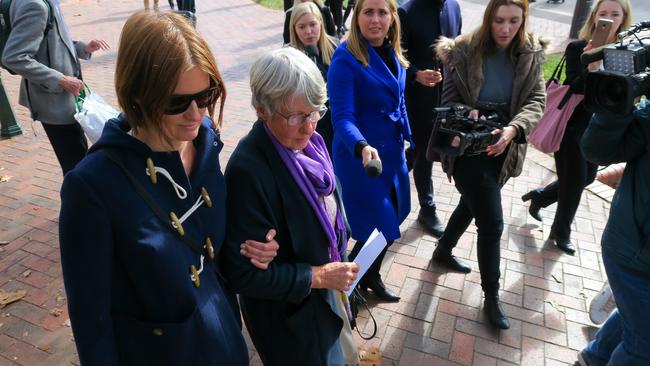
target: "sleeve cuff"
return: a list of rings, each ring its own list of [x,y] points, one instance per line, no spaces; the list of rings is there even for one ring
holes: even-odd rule
[[[361,156],[362,149],[370,145],[364,140],[359,140],[355,145],[354,151],[355,153],[355,157],[360,158]]]

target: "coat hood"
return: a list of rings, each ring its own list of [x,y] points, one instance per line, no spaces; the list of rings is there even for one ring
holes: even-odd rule
[[[122,150],[128,150],[138,154],[150,154],[152,150],[150,147],[130,134],[131,128],[122,112],[120,115],[106,122],[100,138],[89,150],[89,155],[99,150],[106,148]],[[204,143],[211,144],[213,140],[218,139],[218,135],[210,118],[207,115],[202,121],[197,139],[205,140]]]
[[[435,53],[444,64],[455,65],[461,62],[466,62],[469,57],[469,52],[474,48],[477,41],[474,37],[474,32],[462,35],[453,39],[442,36],[436,44]],[[546,50],[549,44],[549,40],[527,32],[527,39],[524,47],[517,52],[515,56],[526,53],[535,53],[536,60],[539,64],[543,64],[546,60]]]

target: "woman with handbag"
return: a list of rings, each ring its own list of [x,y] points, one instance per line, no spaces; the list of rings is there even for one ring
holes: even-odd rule
[[[335,172],[341,184],[344,204],[353,236],[357,241],[350,255],[351,260],[356,257],[364,243],[376,227],[383,234],[388,243],[359,282],[360,289],[371,289],[380,300],[396,302],[401,298],[384,284],[380,275],[380,268],[388,247],[401,235],[399,227],[410,211],[410,187],[404,152],[404,141],[412,139],[405,104],[405,86],[407,61],[401,52],[400,27],[395,0],[359,0],[352,16],[350,37],[335,50],[328,75],[328,85],[334,130],[333,152]],[[369,162],[377,160],[383,164],[383,171],[366,172]]]
[[[325,84],[316,65],[298,50],[286,47],[266,52],[251,65],[250,78],[253,105],[258,117],[251,130],[238,144],[227,165],[225,175],[228,188],[227,213],[229,219],[222,263],[229,285],[239,293],[243,317],[252,340],[264,365],[308,365],[319,366],[357,364],[358,358],[350,327],[350,308],[341,291],[348,290],[358,271],[358,265],[346,261],[347,228],[331,162],[322,138],[314,129],[326,110],[324,105],[327,95]],[[265,272],[256,268],[240,255],[240,242],[249,237],[264,237],[268,226],[278,228],[278,239],[282,244],[276,258]]]
[[[338,39],[328,35],[325,31],[322,15],[315,3],[309,2],[304,2],[293,7],[290,23],[290,46],[304,52],[316,64],[324,79],[327,83],[327,75],[332,56],[338,44]],[[332,148],[333,132],[331,120],[331,114],[328,109],[326,113],[316,126],[316,130],[323,138],[327,147],[328,152],[331,156]],[[329,102],[324,105],[329,108]]]
[[[486,152],[468,156],[462,155],[455,158],[441,156],[444,171],[454,178],[455,185],[461,195],[460,202],[452,214],[432,258],[434,262],[453,268],[460,268],[459,261],[451,253],[474,217],[477,228],[477,252],[482,288],[485,295],[484,310],[491,325],[500,329],[509,329],[509,322],[500,306],[499,297],[500,259],[500,242],[504,224],[501,202],[501,188],[510,177],[518,176],[521,172],[526,151],[528,133],[541,116],[544,110],[545,90],[541,66],[545,59],[545,43],[526,31],[528,7],[526,0],[491,0],[486,7],[482,25],[472,33],[460,36],[453,40],[443,37],[436,46],[436,54],[443,62],[445,69],[445,81],[441,106],[464,106],[470,110],[469,118],[481,118],[482,111],[477,110],[478,106],[487,104],[501,106],[498,111],[504,118],[501,129],[495,129],[492,133],[499,136],[498,142],[488,146]]]
[[[598,165],[586,160],[579,146],[579,142],[591,118],[591,114],[585,109],[584,102],[580,102],[575,108],[567,123],[558,151],[554,153],[557,175],[557,179],[544,187],[533,190],[521,196],[523,201],[530,201],[529,214],[535,219],[541,222],[540,209],[557,202],[556,212],[549,236],[549,240],[553,240],[556,246],[567,254],[574,255],[576,249],[574,244],[570,241],[571,226],[578,208],[584,188],[593,182],[596,176]],[[580,39],[569,43],[565,51],[566,63],[566,77],[564,84],[570,86],[569,93],[584,95],[586,77],[589,72],[598,71],[601,67],[601,61],[594,62],[585,67],[579,59],[583,52],[592,49],[590,42],[600,18],[609,19],[613,21],[610,33],[607,39],[607,43],[612,43],[616,41],[616,34],[629,27],[631,20],[631,6],[629,0],[600,0],[595,3],[579,35]]]

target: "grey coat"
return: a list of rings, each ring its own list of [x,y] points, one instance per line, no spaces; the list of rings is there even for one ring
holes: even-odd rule
[[[75,110],[73,95],[65,91],[58,83],[64,75],[82,78],[79,58],[90,59],[91,54],[84,51],[86,45],[81,42],[73,42],[64,30],[65,24],[61,13],[51,0],[21,0],[12,2],[10,9],[10,17],[12,28],[2,58],[4,64],[23,78],[20,89],[19,103],[30,109],[33,119],[50,124],[71,124],[76,122],[73,117]],[[44,1],[49,2],[53,9],[54,17],[52,27],[45,36],[49,10]]]
[[[527,145],[527,137],[532,128],[542,116],[544,111],[546,95],[545,85],[541,65],[546,61],[545,49],[548,43],[529,33],[524,47],[515,53],[513,62],[515,69],[509,115],[511,120],[508,125],[517,128],[518,134],[507,151],[504,163],[499,178],[500,183],[504,184],[509,178],[518,176],[522,171]],[[472,107],[476,104],[481,87],[483,83],[482,66],[483,59],[479,57],[470,57],[471,50],[477,45],[472,33],[466,35],[462,35],[453,40],[444,37],[437,43],[436,50],[437,55],[445,65],[445,81],[441,105],[459,103]]]

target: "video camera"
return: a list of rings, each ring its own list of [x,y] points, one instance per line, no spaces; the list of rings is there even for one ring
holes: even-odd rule
[[[643,30],[650,29],[650,21],[645,21],[634,25],[628,30],[618,34],[619,42],[602,47],[589,52],[585,52],[581,57],[581,62],[585,65],[598,60],[603,60],[604,71],[592,72],[587,75],[585,90],[585,107],[592,112],[608,112],[623,115],[629,114],[634,110],[636,98],[645,94],[650,94],[650,42],[647,41],[647,37],[639,38],[637,34]],[[629,40],[629,36],[634,36],[635,40]]]
[[[438,154],[456,157],[464,155],[469,156],[477,155],[485,152],[487,147],[496,143],[499,139],[501,135],[491,133],[496,129],[501,129],[506,119],[502,118],[503,114],[500,110],[501,104],[483,103],[479,106],[477,103],[477,107],[483,116],[479,119],[473,119],[466,117],[469,109],[465,107],[446,107],[434,108],[435,119],[434,132],[430,145],[432,150]]]

